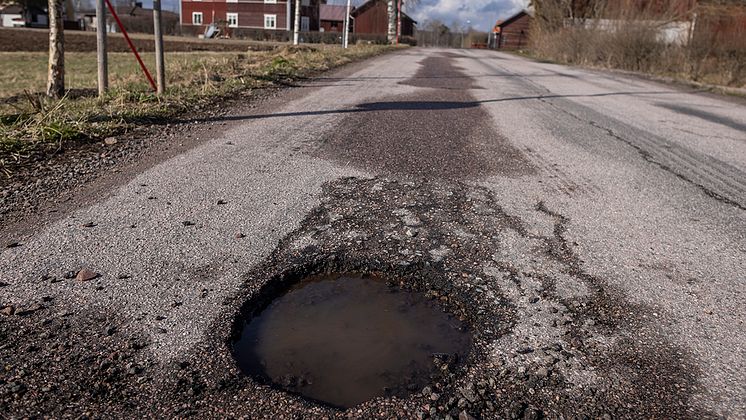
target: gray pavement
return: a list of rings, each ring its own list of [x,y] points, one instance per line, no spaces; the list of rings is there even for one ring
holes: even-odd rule
[[[446,415],[453,410],[484,418],[587,413],[589,417],[743,417],[746,412],[746,146],[746,106],[741,102],[619,74],[541,63],[490,51],[412,49],[372,59],[352,74],[330,74],[244,114],[233,114],[230,128],[201,145],[137,175],[101,201],[45,226],[0,255],[0,306],[13,305],[17,315],[0,317],[0,360],[8,367],[0,379],[0,405],[11,416],[108,412],[114,416],[144,414],[267,417]],[[230,365],[230,322],[247,300],[305,255],[333,254],[354,268],[367,258],[396,261],[396,267],[427,267],[460,297],[479,289],[485,301],[463,298],[457,305],[478,333],[471,362],[442,384],[442,394],[459,401],[471,382],[489,382],[482,397],[465,404],[427,402],[427,396],[375,401],[345,414],[254,383]],[[92,392],[101,357],[140,366],[105,392]],[[171,369],[188,359],[191,378],[230,377],[230,386],[206,386],[185,396]],[[84,267],[101,275],[90,282],[64,278]],[[117,338],[134,343],[123,358],[110,355],[123,345]],[[414,240],[401,233],[416,225],[420,232]],[[74,361],[58,354],[80,352]],[[554,357],[545,372],[536,367]],[[417,216],[423,225],[406,222]]]

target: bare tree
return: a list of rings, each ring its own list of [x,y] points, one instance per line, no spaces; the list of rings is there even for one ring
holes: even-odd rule
[[[394,43],[396,40],[397,6],[397,0],[387,0],[388,26],[387,37],[389,43]]]
[[[65,88],[64,83],[65,72],[64,71],[64,39],[62,9],[64,0],[48,0],[49,12],[49,59],[48,70],[47,95],[54,98],[58,98],[63,97]]]
[[[397,35],[400,28],[398,29],[401,10],[398,10],[406,5],[409,11],[413,7],[417,6],[420,2],[420,0],[387,0],[388,26],[387,30],[388,30],[387,36],[389,43],[395,43],[397,40]]]

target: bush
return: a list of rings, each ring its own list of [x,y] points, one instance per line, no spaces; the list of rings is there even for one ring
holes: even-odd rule
[[[739,87],[746,86],[746,8],[728,9],[729,16],[724,9],[712,8],[698,10],[698,19],[691,36],[677,42],[664,40],[663,29],[671,22],[687,22],[678,9],[668,12],[661,12],[646,10],[621,10],[615,15],[605,11],[601,6],[585,8],[582,17],[568,18],[560,3],[546,0],[537,2],[537,12],[530,43],[533,54],[543,58],[565,63],[613,68],[671,76],[696,81]]]

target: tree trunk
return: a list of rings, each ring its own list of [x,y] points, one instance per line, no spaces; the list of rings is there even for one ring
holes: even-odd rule
[[[54,98],[61,98],[64,94],[64,40],[62,10],[64,0],[49,0],[49,59],[48,72],[47,95]]]
[[[395,43],[396,39],[396,23],[397,19],[396,12],[396,0],[388,0],[388,40],[391,44]]]

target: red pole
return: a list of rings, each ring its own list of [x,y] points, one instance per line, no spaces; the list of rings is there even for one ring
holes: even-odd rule
[[[157,92],[157,87],[151,75],[147,69],[141,58],[129,37],[122,23],[109,0],[105,0],[108,7],[122,33],[128,44],[135,56],[139,64],[147,78],[153,90],[153,91]]]

